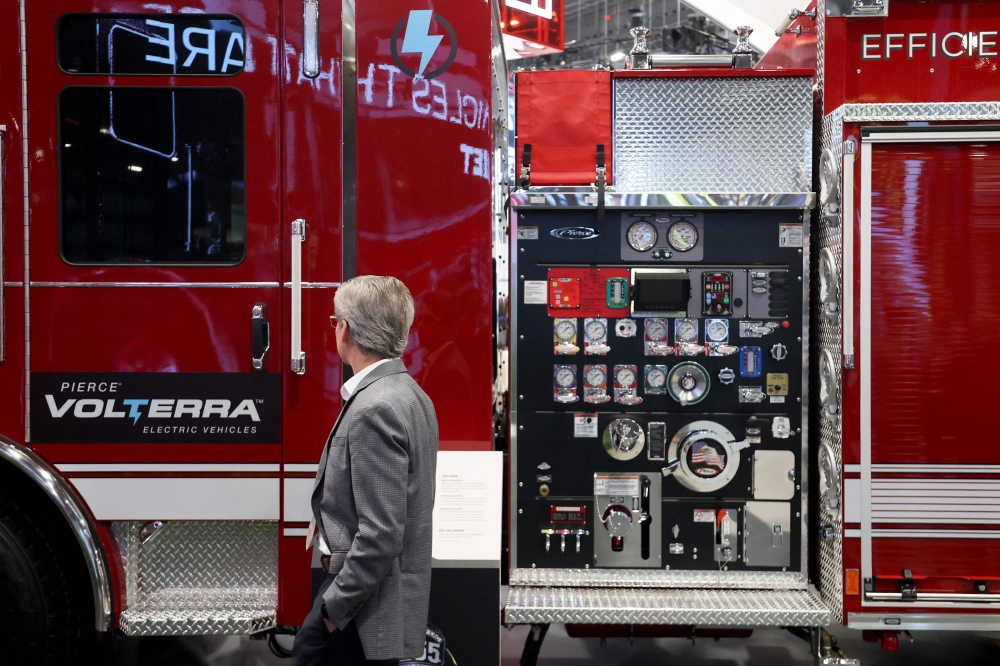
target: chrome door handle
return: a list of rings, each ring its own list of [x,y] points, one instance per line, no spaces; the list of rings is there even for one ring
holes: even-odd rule
[[[252,363],[254,371],[267,371],[269,366],[270,344],[269,308],[267,303],[255,303],[252,309],[251,329]]]
[[[317,78],[321,71],[321,61],[319,39],[319,27],[320,13],[318,0],[304,0],[303,5],[303,73],[306,78]]]
[[[306,221],[302,219],[297,219],[291,223],[291,313],[291,369],[295,374],[302,375],[306,373],[306,354],[301,348],[301,328],[302,308],[301,303],[302,281],[302,246],[306,238]]]

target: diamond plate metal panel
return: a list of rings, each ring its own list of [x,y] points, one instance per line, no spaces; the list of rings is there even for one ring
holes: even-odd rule
[[[641,569],[543,569],[519,568],[510,571],[510,585],[531,586],[583,586],[601,588],[713,588],[779,590],[806,589],[807,585],[806,575],[798,572],[763,571],[680,571]]]
[[[1000,120],[1000,102],[958,102],[956,103],[893,103],[847,104],[841,107],[844,122],[852,122],[951,121]]]
[[[822,522],[833,525],[835,536],[830,540],[820,540],[820,591],[822,599],[830,608],[833,615],[839,622],[843,616],[843,565],[842,550],[843,528],[841,515],[830,522],[825,515]],[[821,130],[821,150],[831,148],[838,163],[842,165],[843,139],[843,106],[823,119]],[[817,211],[813,227],[819,230],[818,239],[820,249],[831,248],[835,257],[838,275],[843,275],[842,242],[843,214],[837,226],[826,225]],[[817,312],[813,320],[818,322],[821,349],[829,350],[838,360],[842,356],[841,319],[823,316],[822,312]],[[830,446],[834,454],[836,464],[843,470],[841,421],[820,417],[820,441]],[[815,307],[821,309],[823,304],[817,303]],[[842,312],[846,304],[841,305]]]
[[[812,184],[812,79],[803,77],[751,77],[743,78],[666,78],[616,79],[615,88],[614,148],[615,152],[615,188],[620,192],[809,192]]]
[[[727,626],[824,626],[830,622],[829,611],[812,592],[805,590],[791,591],[743,590],[671,590],[510,587],[505,610],[505,621],[511,623],[660,624]]]
[[[220,522],[166,522],[157,527],[152,523],[125,522],[111,523],[120,550],[125,574],[127,609],[121,614],[120,627],[125,634],[133,635],[245,634],[264,630],[276,625],[278,523],[248,521]]]

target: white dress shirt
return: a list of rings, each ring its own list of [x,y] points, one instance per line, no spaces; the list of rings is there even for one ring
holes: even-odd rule
[[[341,394],[345,405],[365,377],[378,366],[394,359],[385,358],[378,361],[367,366],[342,384]],[[318,547],[321,552],[326,555],[330,555],[331,551],[326,543],[321,531],[317,530],[318,543]],[[310,524],[310,530],[314,526]]]

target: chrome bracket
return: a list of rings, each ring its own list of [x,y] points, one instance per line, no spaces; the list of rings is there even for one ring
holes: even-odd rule
[[[826,15],[829,17],[887,17],[889,14],[889,0],[827,0],[826,5]]]

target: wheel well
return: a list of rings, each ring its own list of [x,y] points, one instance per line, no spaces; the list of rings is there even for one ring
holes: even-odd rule
[[[72,580],[79,582],[79,594],[93,601],[93,627],[100,632],[109,630],[113,611],[110,574],[105,553],[97,529],[86,510],[83,502],[60,475],[30,449],[0,436],[0,493],[52,530],[49,534],[67,556],[67,564],[73,572]]]

